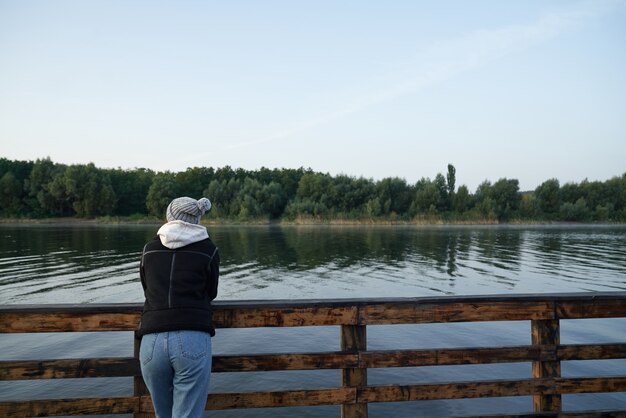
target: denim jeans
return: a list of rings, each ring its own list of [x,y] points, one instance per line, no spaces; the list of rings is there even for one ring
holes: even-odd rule
[[[143,378],[151,395],[157,418],[199,418],[203,416],[207,399],[211,368],[211,337],[207,332],[182,330],[177,331],[147,334],[143,336],[140,348],[140,361]]]

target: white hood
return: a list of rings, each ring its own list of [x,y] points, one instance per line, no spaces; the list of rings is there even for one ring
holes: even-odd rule
[[[190,223],[178,220],[174,220],[165,224],[158,230],[157,234],[160,238],[162,244],[169,249],[174,249],[182,247],[195,242],[201,241],[209,237],[207,230],[204,226]]]

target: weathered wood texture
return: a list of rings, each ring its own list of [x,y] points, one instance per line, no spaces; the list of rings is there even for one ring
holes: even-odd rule
[[[67,378],[108,377],[118,377],[139,375],[140,373],[138,361],[134,358],[108,358],[106,359],[73,359],[51,360],[17,361],[12,361],[0,362],[0,380],[56,379]]]
[[[242,408],[259,408],[301,406],[332,405],[339,405],[353,402],[356,398],[356,388],[339,387],[341,388],[334,388],[310,390],[300,390],[264,392],[230,393],[208,394],[207,410],[237,409]]]
[[[217,328],[285,327],[302,326],[399,324],[454,322],[600,318],[626,317],[626,292],[601,293],[524,295],[467,296],[377,299],[266,301],[215,302],[213,318]],[[90,304],[86,305],[6,305],[0,308],[0,333],[27,332],[131,331],[136,328],[142,308],[140,304]]]
[[[360,404],[375,402],[391,402],[454,399],[487,397],[526,396],[541,393],[561,393],[566,394],[626,391],[626,376],[612,376],[592,378],[504,380],[470,382],[461,382],[434,384],[392,385],[329,388],[325,389],[234,393],[220,393],[208,394],[207,410],[302,406]],[[41,400],[14,402],[0,402],[0,416],[9,417],[75,415],[136,413],[141,411],[149,413],[153,410],[148,396],[137,396],[133,397]]]
[[[593,359],[615,359],[626,358],[626,344],[598,344],[589,346],[583,345],[561,345],[557,347],[546,347],[520,346],[485,348],[472,347],[447,349],[363,351],[358,353],[338,352],[262,354],[217,355],[213,357],[213,373],[292,370],[349,369],[361,369],[395,367],[409,367],[478,364],[507,363],[537,361],[584,360]],[[102,359],[73,359],[51,360],[11,361],[0,362],[0,380],[16,380],[101,377],[140,376],[139,364],[137,358],[104,358]]]
[[[388,402],[451,399],[514,396],[523,396],[546,393],[553,394],[567,394],[605,392],[617,392],[626,391],[626,376],[614,376],[610,377],[584,378],[575,378],[507,380],[461,382],[436,384],[394,385],[369,386],[358,392],[358,402]]]
[[[614,412],[604,411],[600,412],[596,411],[585,411],[587,412],[553,413],[533,413],[523,414],[491,415],[468,416],[464,416],[461,418],[626,418],[626,412]]]
[[[503,415],[491,415],[469,416],[463,416],[463,418],[626,418],[626,412],[599,412],[590,411],[586,412],[566,413],[537,413],[525,414]]]
[[[544,346],[555,350],[560,343],[560,329],[559,320],[533,320],[531,323],[531,336],[533,345],[538,346]],[[556,359],[551,360],[538,360],[532,362],[532,377],[536,379],[549,378],[557,378],[561,376],[561,363]],[[533,395],[533,408],[535,412],[560,412],[562,403],[560,394],[549,394],[543,393]]]
[[[556,294],[501,296],[437,297],[397,299],[322,300],[219,302],[215,304],[214,318],[217,328],[319,326],[338,326],[342,351],[333,352],[221,355],[213,358],[213,372],[337,369],[341,370],[341,385],[335,388],[210,394],[207,409],[259,408],[294,406],[340,405],[344,418],[367,417],[367,403],[505,396],[533,396],[535,414],[498,415],[502,417],[626,417],[626,410],[565,413],[561,411],[561,394],[626,391],[626,376],[576,378],[569,379],[560,377],[560,361],[569,360],[610,359],[626,358],[626,343],[561,345],[559,339],[559,319],[626,317],[626,292],[609,293]],[[0,362],[0,380],[48,379],[134,376],[134,396],[113,398],[37,400],[0,402],[0,417],[11,417],[111,414],[132,413],[135,418],[154,417],[151,401],[140,374],[138,355],[139,346],[136,339],[133,358],[58,359]],[[501,347],[468,347],[436,349],[367,351],[366,325],[491,321],[530,320],[532,345]],[[117,304],[113,305],[78,305],[8,306],[0,307],[0,333],[119,331],[133,331],[137,326],[141,311],[140,304]],[[520,380],[455,382],[435,384],[373,386],[367,383],[367,368],[503,363],[532,362],[533,378]]]
[[[343,352],[359,355],[357,353],[365,352],[367,348],[366,337],[366,327],[362,325],[343,325],[341,328],[341,348]],[[367,369],[358,367],[347,367],[342,370],[341,379],[341,383],[343,387],[353,388],[358,389],[367,386]],[[341,418],[367,418],[368,414],[367,404],[363,403],[345,403],[341,405]]]
[[[320,352],[316,353],[295,353],[252,355],[241,354],[239,355],[218,355],[213,357],[212,372],[236,372],[259,371],[294,370],[307,370],[330,369],[353,368],[360,367],[357,353],[331,352]]]
[[[30,401],[4,402],[0,402],[0,416],[8,418],[13,417],[28,417],[51,416],[76,415],[120,414],[126,414],[140,412],[140,399],[137,397],[118,397],[116,398],[100,398],[66,399],[34,400]]]

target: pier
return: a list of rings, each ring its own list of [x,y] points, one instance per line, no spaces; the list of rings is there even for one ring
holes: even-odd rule
[[[492,397],[531,396],[533,413],[496,416],[501,417],[626,417],[626,405],[620,410],[563,412],[562,396],[568,394],[614,392],[626,392],[626,372],[611,376],[561,377],[561,362],[573,360],[626,359],[626,340],[597,344],[560,344],[561,320],[575,320],[591,318],[626,318],[626,292],[589,293],[434,297],[380,299],[226,301],[214,302],[214,322],[217,328],[337,326],[341,350],[330,352],[218,355],[213,356],[213,373],[332,369],[340,370],[341,378],[334,387],[208,394],[207,410],[332,405],[338,405],[344,418],[366,418],[369,403]],[[139,343],[135,339],[134,356],[125,358],[55,359],[0,362],[0,380],[12,380],[117,377],[133,377],[135,390],[130,396],[62,399],[14,400],[0,402],[0,417],[12,418],[51,416],[114,414],[132,414],[136,418],[154,417],[151,401],[141,377],[138,357]],[[485,321],[529,321],[531,344],[518,346],[500,346],[371,351],[367,349],[367,326],[379,325],[477,322]],[[140,318],[142,304],[83,304],[79,305],[7,305],[0,308],[0,333],[135,331]],[[381,368],[507,363],[532,362],[532,375],[528,379],[463,381],[423,384],[369,385],[367,377],[368,369]]]

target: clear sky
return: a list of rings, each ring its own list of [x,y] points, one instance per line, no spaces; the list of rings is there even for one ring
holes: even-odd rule
[[[519,179],[522,191],[532,189],[548,178],[557,178],[563,183],[606,179],[626,172],[626,0],[422,1],[251,0],[245,1],[66,1],[0,0],[0,157],[25,160],[49,157],[55,162],[68,164],[93,162],[96,166],[181,171],[190,166],[297,168],[376,179],[397,176],[411,182],[445,172],[448,162],[457,168],[457,185],[466,184],[472,192],[485,178],[493,182],[503,177]]]

